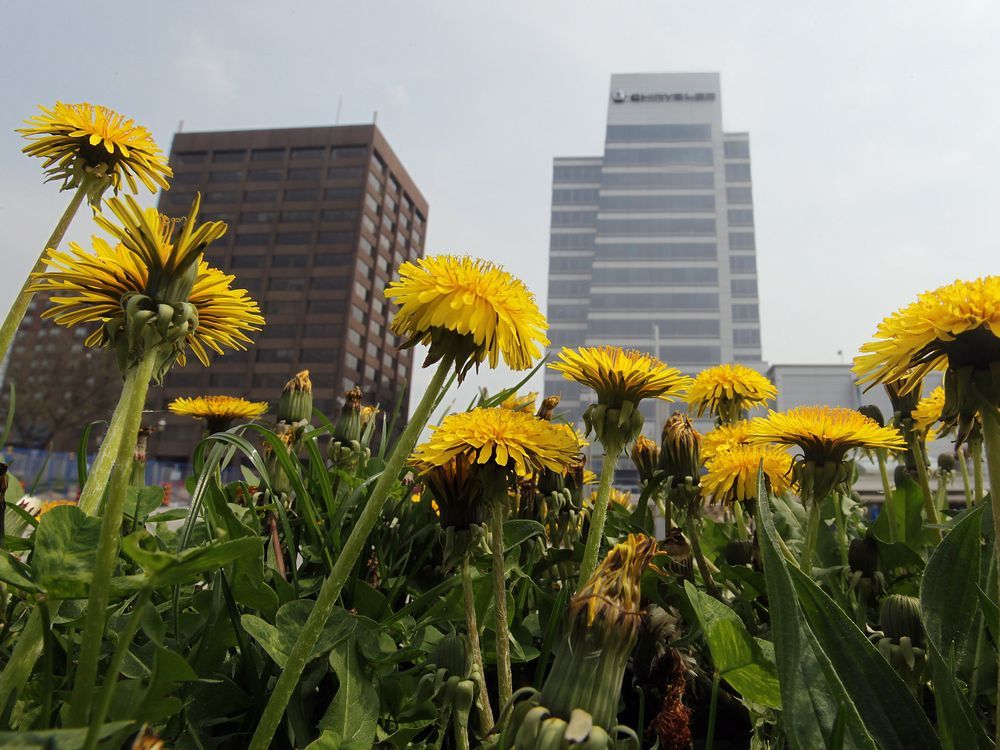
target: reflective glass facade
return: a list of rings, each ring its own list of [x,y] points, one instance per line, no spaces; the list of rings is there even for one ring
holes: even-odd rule
[[[553,173],[548,310],[553,354],[562,346],[613,344],[652,352],[690,374],[720,362],[738,361],[761,367],[756,252],[748,134],[723,131],[719,75],[715,74],[641,74],[612,76],[609,92],[607,129],[603,156],[555,158]],[[562,395],[561,409],[569,419],[578,418],[592,396],[554,371],[545,377],[545,393]],[[658,430],[670,407],[655,415],[647,408],[648,431]]]

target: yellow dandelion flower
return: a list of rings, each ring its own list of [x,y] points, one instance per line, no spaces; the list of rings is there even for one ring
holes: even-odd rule
[[[932,426],[941,419],[942,414],[945,404],[945,390],[941,387],[937,387],[927,396],[921,399],[911,413],[914,424],[914,428],[917,432],[922,433],[929,431]]]
[[[498,408],[490,408],[449,415],[437,427],[433,427],[430,439],[415,450],[412,461],[432,466],[442,466],[458,456],[467,456],[478,465],[492,464],[502,469],[513,469],[518,476],[526,476],[531,470],[550,469],[560,473],[571,463],[578,452],[577,443],[571,432],[529,414]]]
[[[707,502],[724,503],[743,502],[757,499],[757,485],[758,469],[762,467],[767,483],[775,494],[782,494],[793,484],[792,459],[784,447],[757,445],[737,445],[718,454],[706,464],[707,474],[701,477],[700,492]]]
[[[162,153],[147,129],[111,109],[86,103],[72,104],[58,102],[50,109],[40,106],[42,113],[26,120],[28,127],[17,129],[30,143],[22,149],[28,155],[44,159],[43,168],[52,180],[62,180],[64,189],[76,188],[89,179],[95,181],[99,187],[91,192],[91,201],[96,201],[106,185],[118,192],[124,179],[132,192],[137,192],[137,179],[151,192],[170,188],[167,179],[173,175]]]
[[[604,347],[583,347],[576,349],[563,348],[559,355],[560,361],[550,364],[550,368],[562,373],[564,377],[592,388],[597,394],[599,403],[619,409],[625,400],[635,405],[644,398],[654,398],[670,401],[681,395],[691,385],[692,379],[650,355],[631,350],[626,351],[617,347],[608,346]]]
[[[57,499],[45,502],[44,502],[35,517],[37,519],[41,519],[42,516],[54,508],[66,506],[77,506],[77,502],[65,499]]]
[[[268,404],[264,402],[253,402],[237,397],[217,395],[199,397],[182,397],[175,399],[168,405],[168,409],[174,414],[206,420],[210,433],[227,431],[234,420],[250,420],[261,416],[268,411]]]
[[[585,468],[583,472],[582,484],[585,485],[598,484],[599,478],[597,474],[591,470]]]
[[[399,269],[399,280],[390,284],[384,294],[399,307],[391,325],[393,332],[408,339],[406,346],[423,343],[431,347],[425,364],[432,364],[446,355],[454,357],[461,377],[472,366],[486,361],[495,369],[501,357],[514,370],[528,369],[549,342],[544,333],[548,326],[532,295],[521,281],[494,264],[473,258],[443,255],[403,263]]]
[[[763,405],[775,398],[777,391],[773,384],[764,376],[752,368],[737,364],[723,364],[702,371],[695,378],[687,394],[687,400],[698,417],[707,412],[727,422],[737,421],[746,410]]]
[[[501,402],[500,407],[517,411],[522,411],[531,413],[535,411],[535,403],[538,396],[538,392],[531,392],[521,395],[514,392]]]
[[[98,347],[111,346],[128,339],[126,328],[126,308],[131,299],[143,296],[148,298],[144,310],[152,319],[162,314],[161,304],[173,306],[175,319],[166,321],[173,326],[181,320],[176,340],[172,340],[180,365],[185,363],[184,345],[188,345],[200,361],[207,366],[209,362],[208,351],[223,354],[223,347],[242,350],[252,341],[247,334],[260,329],[264,322],[257,304],[245,291],[230,287],[235,278],[209,266],[201,257],[200,232],[190,233],[190,225],[175,244],[151,240],[145,253],[138,253],[123,243],[113,246],[100,237],[93,237],[93,254],[75,243],[69,243],[70,252],[48,250],[47,261],[52,270],[34,275],[30,292],[52,292],[51,305],[42,315],[65,327],[92,324],[97,327],[86,340],[87,345]],[[181,284],[170,284],[165,269],[173,269],[185,277]],[[180,271],[178,257],[186,255],[191,269]]]
[[[751,422],[747,441],[752,444],[773,443],[798,446],[803,452],[804,460],[822,464],[829,461],[842,462],[850,450],[857,448],[884,448],[892,450],[901,450],[907,447],[897,428],[881,427],[875,421],[855,410],[841,407],[808,406],[795,408],[783,413],[770,412],[766,418],[757,418]]]
[[[722,425],[706,433],[703,437],[701,448],[701,456],[706,461],[710,460],[718,454],[747,443],[751,422],[747,420],[742,420],[732,424]]]
[[[854,370],[861,383],[888,383],[901,381],[903,392],[909,391],[920,383],[925,375],[936,369],[970,367],[979,370],[988,370],[990,366],[1000,363],[1000,276],[989,276],[970,281],[959,281],[919,295],[916,301],[885,318],[878,326],[873,341],[865,344],[854,361]]]

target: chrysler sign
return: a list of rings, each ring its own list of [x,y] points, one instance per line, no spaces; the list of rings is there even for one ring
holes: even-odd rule
[[[716,93],[712,92],[686,93],[639,93],[627,94],[622,88],[612,92],[611,98],[614,103],[634,102],[638,103],[647,102],[708,102],[716,100]]]

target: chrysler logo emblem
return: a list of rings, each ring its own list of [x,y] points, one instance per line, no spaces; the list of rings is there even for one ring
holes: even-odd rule
[[[626,101],[627,95],[625,91],[621,89],[617,89],[612,94],[612,100],[617,103],[621,103]]]

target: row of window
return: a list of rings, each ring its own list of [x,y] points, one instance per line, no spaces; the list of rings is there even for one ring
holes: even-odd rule
[[[750,226],[754,226],[754,215],[752,209],[729,209],[727,212],[728,222],[730,226],[739,227]]]
[[[676,243],[603,243],[593,245],[594,251],[594,258],[598,260],[711,260],[717,258],[717,248],[715,242],[680,242]]]
[[[654,147],[652,148],[610,149],[605,151],[604,162],[606,166],[672,166],[677,165],[710,166],[714,163],[713,149],[705,147],[682,147],[662,148]]]
[[[624,293],[599,293],[595,291],[590,298],[590,308],[597,310],[637,311],[656,310],[686,310],[719,311],[719,294],[707,292],[695,293],[666,293],[635,291]]]
[[[726,182],[751,182],[751,173],[749,163],[726,163],[725,168]]]
[[[718,336],[720,332],[720,321],[716,319],[652,318],[638,320],[617,320],[595,319],[588,321],[588,333],[595,336],[639,337],[652,335],[653,325],[658,327],[658,335],[663,339],[686,337],[707,337]]]
[[[243,232],[235,235],[235,247],[258,247],[292,245],[308,245],[313,244],[314,233],[310,231],[292,231],[286,232],[280,231],[273,235],[269,232]],[[315,233],[315,243],[320,245],[327,244],[349,244],[353,242],[355,235],[354,230],[321,230]]]
[[[734,205],[745,204],[752,204],[752,189],[749,187],[728,187],[726,190],[727,203]]]
[[[617,284],[640,285],[714,285],[718,283],[718,273],[715,267],[697,267],[693,268],[677,267],[640,267],[636,268],[594,268],[593,273],[593,283],[611,285]]]
[[[660,124],[656,125],[608,125],[605,139],[608,143],[639,142],[711,141],[712,133],[710,124]]]
[[[292,160],[321,160],[328,154],[331,159],[364,158],[368,153],[368,145],[345,145],[328,148],[324,146],[316,147],[271,148],[258,148],[248,151],[244,149],[236,150],[230,149],[213,151],[210,158],[208,151],[187,151],[171,153],[170,159],[171,163],[184,165],[193,164],[202,164],[210,161],[214,163],[228,163],[245,162],[249,153],[250,160],[256,162],[279,161],[284,160],[289,153]]]
[[[559,182],[582,183],[595,183],[600,181],[601,175],[601,165],[585,166],[565,166],[555,165],[553,171],[553,182]]]
[[[714,187],[714,171],[702,171],[686,172],[605,172],[601,177],[600,183],[603,188],[698,189],[710,189]]]
[[[715,210],[715,196],[710,194],[689,195],[685,194],[670,194],[668,195],[605,195],[600,197],[599,204],[599,211],[645,211],[668,212],[706,212]]]
[[[714,218],[640,219],[607,217],[598,219],[596,223],[598,234],[616,236],[646,235],[651,236],[674,235],[716,235],[716,222]],[[553,212],[553,220],[557,214]]]
[[[264,268],[268,261],[271,268],[307,268],[311,264],[315,267],[345,267],[350,265],[352,261],[352,254],[346,253],[326,253],[304,254],[297,253],[266,255],[241,253],[232,256],[228,264],[228,268],[244,270]]]
[[[754,255],[735,255],[730,257],[730,271],[734,273],[756,273],[756,260]]]

